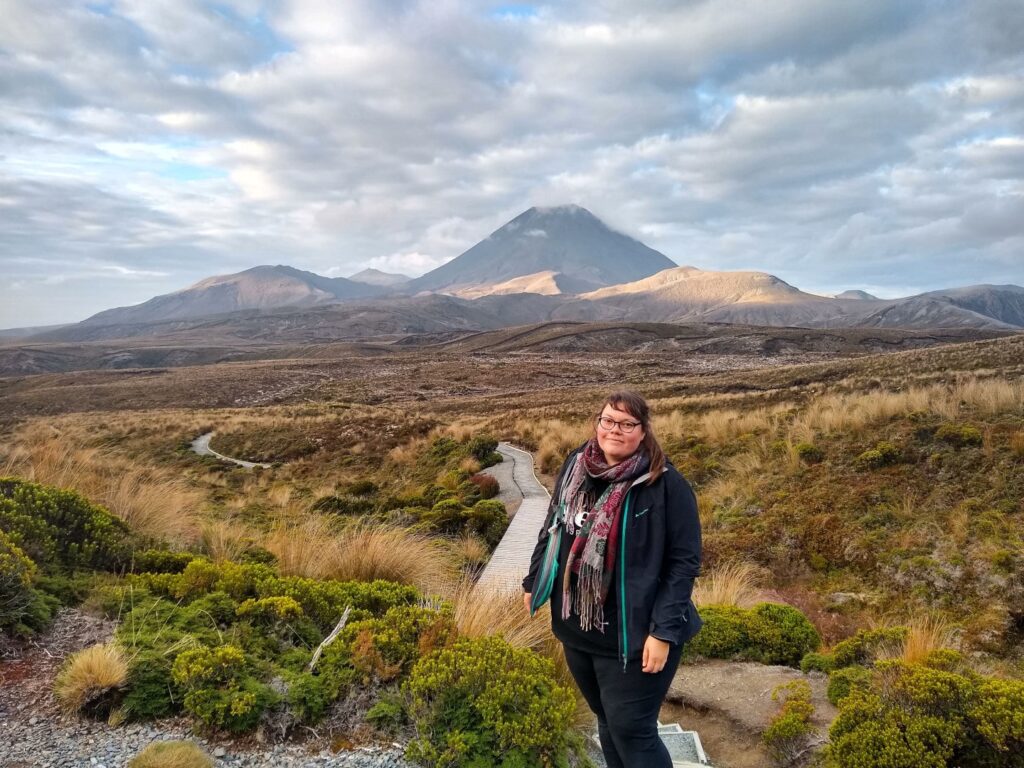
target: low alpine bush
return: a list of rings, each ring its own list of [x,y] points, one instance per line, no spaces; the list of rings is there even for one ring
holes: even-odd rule
[[[567,766],[570,727],[575,705],[573,694],[555,681],[553,663],[529,650],[514,648],[498,637],[463,639],[418,661],[402,689],[409,701],[409,714],[417,736],[407,747],[406,757],[422,765],[459,767],[496,766],[503,768],[524,768],[528,766]]]

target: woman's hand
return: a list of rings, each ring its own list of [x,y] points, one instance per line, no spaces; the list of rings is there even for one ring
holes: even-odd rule
[[[524,593],[524,597],[523,599],[526,610],[528,614],[530,613],[532,593]]]
[[[664,667],[666,663],[670,648],[670,643],[649,635],[644,643],[642,662],[642,672],[654,674],[660,672]]]

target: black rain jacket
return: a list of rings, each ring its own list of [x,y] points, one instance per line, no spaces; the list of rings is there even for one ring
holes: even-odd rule
[[[699,631],[703,623],[691,599],[694,580],[699,574],[702,559],[701,530],[695,494],[689,484],[673,465],[666,464],[665,472],[651,485],[646,480],[634,485],[627,493],[624,505],[612,588],[617,590],[619,657],[625,667],[628,661],[640,658],[648,634],[677,645],[689,642]],[[529,572],[523,581],[523,589],[531,594],[547,545],[548,535],[563,481],[582,446],[569,455],[557,478],[554,493],[531,560]],[[562,578],[559,573],[556,588]]]

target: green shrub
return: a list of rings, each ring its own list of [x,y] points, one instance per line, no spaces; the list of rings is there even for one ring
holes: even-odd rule
[[[163,549],[146,549],[134,553],[132,557],[131,569],[132,573],[166,573],[175,574],[180,573],[195,559],[199,556],[194,553],[182,551],[175,551]]]
[[[130,661],[127,686],[128,690],[122,703],[126,716],[131,720],[151,720],[169,716],[178,712],[181,706],[181,697],[176,690],[172,676],[172,659],[166,654],[158,651],[148,650],[136,654]]]
[[[801,663],[801,669],[806,672],[812,669],[827,672],[857,664],[862,665],[867,664],[874,660],[880,651],[901,646],[907,635],[907,628],[902,626],[859,631],[852,637],[837,643],[830,653],[812,653],[805,656]]]
[[[900,449],[891,443],[886,441],[880,441],[874,447],[863,452],[855,460],[855,464],[862,469],[870,469],[882,467],[895,463],[900,459],[901,455]]]
[[[775,687],[772,692],[772,700],[782,702],[781,708],[762,735],[762,739],[770,755],[777,764],[786,766],[792,765],[807,748],[816,731],[811,722],[814,710],[811,700],[811,688],[805,680],[796,680]]]
[[[373,511],[375,505],[373,500],[360,495],[344,494],[340,495],[330,495],[317,500],[313,508],[318,511],[323,511],[341,515],[363,515]]]
[[[455,535],[461,532],[464,527],[468,514],[468,509],[458,499],[448,498],[437,502],[423,518],[435,531],[450,535]]]
[[[10,631],[19,626],[27,613],[30,605],[36,598],[35,592],[32,588],[32,578],[36,571],[35,564],[4,532],[0,530],[0,631]]]
[[[407,721],[407,715],[402,698],[394,693],[386,693],[366,712],[366,720],[379,730],[389,734],[397,732]]]
[[[288,709],[298,722],[308,725],[312,725],[320,721],[326,713],[331,700],[326,686],[320,677],[316,677],[308,672],[302,672],[293,677],[289,683],[287,694]]]
[[[128,528],[123,522],[73,491],[62,490],[12,478],[2,478],[0,482],[0,527],[36,564],[45,569],[61,567],[71,570],[86,568],[115,570],[128,560]]]
[[[840,768],[913,768],[920,766],[971,768],[996,768],[1020,766],[1024,745],[1024,681],[985,678],[972,672],[960,674],[900,660],[876,662],[870,689],[856,684],[839,702],[839,715],[831,726],[828,765]],[[952,657],[938,657],[932,661],[944,666],[952,661]]]
[[[496,452],[498,441],[488,434],[481,434],[473,437],[466,443],[465,448],[466,455],[476,459],[485,467],[499,462],[493,461],[493,457]],[[500,461],[500,454],[498,454],[498,461]]]
[[[340,683],[360,679],[365,685],[375,680],[389,682],[405,674],[422,655],[451,644],[457,635],[451,608],[445,605],[441,610],[411,605],[391,608],[382,617],[365,619],[347,624],[338,640],[324,651],[318,670],[321,676],[330,679],[332,688],[341,687]]]
[[[244,652],[235,646],[224,645],[214,648],[201,647],[182,652],[172,666],[173,681],[185,690],[184,707],[207,725],[233,732],[245,732],[255,727],[265,709],[277,702],[273,690],[249,676]]]
[[[958,447],[973,446],[980,446],[983,442],[983,435],[977,428],[969,425],[963,425],[947,423],[940,426],[935,433],[935,438],[942,441]]]
[[[768,603],[760,603],[747,614],[746,631],[749,640],[748,657],[766,664],[779,664],[798,666],[805,654],[818,648],[821,642],[821,638],[811,622],[797,609],[787,605]]]
[[[858,666],[849,666],[831,672],[826,691],[827,698],[834,705],[838,705],[840,701],[850,694],[853,689],[866,690],[870,687],[871,679],[871,673],[868,669]]]
[[[700,632],[688,643],[684,646],[684,655],[688,657],[693,656],[708,658],[732,658],[743,652],[749,645],[749,638],[747,634],[746,611],[736,606],[724,606],[710,605],[700,607],[700,614],[703,624]]]
[[[789,606],[771,603],[762,603],[748,610],[733,606],[701,606],[700,611],[704,626],[695,638],[684,646],[684,658],[696,657],[752,660],[768,664],[797,665],[807,652],[818,647],[820,639],[816,630],[801,612]]]
[[[458,640],[452,647],[424,657],[415,665],[403,689],[409,700],[409,713],[417,735],[405,751],[408,758],[423,765],[516,767],[539,765],[567,766],[568,739],[575,702],[571,691],[555,683],[553,663],[530,651],[514,648],[499,637]]]
[[[486,499],[477,502],[467,513],[467,521],[462,533],[470,533],[479,536],[492,548],[497,546],[509,526],[509,519],[504,503],[495,499]]]
[[[824,452],[819,448],[810,443],[802,442],[795,445],[796,452],[800,459],[807,463],[818,463],[824,459]]]

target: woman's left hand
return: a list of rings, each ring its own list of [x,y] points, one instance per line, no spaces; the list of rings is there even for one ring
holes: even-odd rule
[[[669,654],[670,644],[653,636],[648,636],[644,644],[642,662],[642,670],[646,673],[658,673],[664,668]]]

